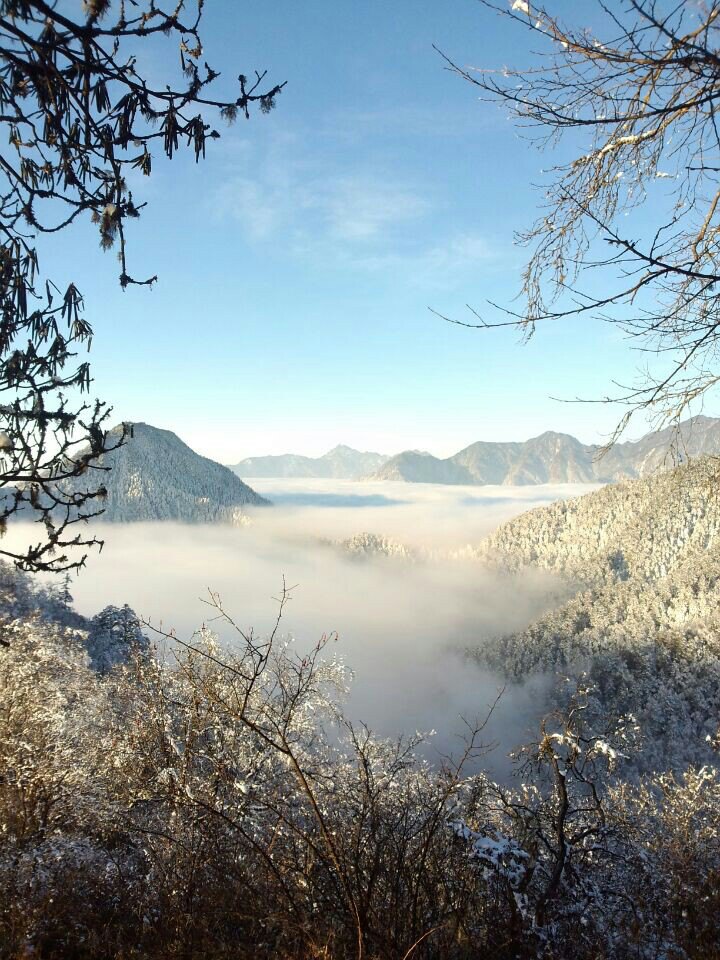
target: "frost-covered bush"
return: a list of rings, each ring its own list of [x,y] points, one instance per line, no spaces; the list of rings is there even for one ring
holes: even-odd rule
[[[235,637],[231,648],[204,630],[158,659],[138,645],[134,661],[101,674],[92,668],[85,636],[36,616],[17,623],[0,665],[0,810],[1,956],[92,957],[372,958],[466,960],[480,956],[534,958],[712,957],[712,921],[701,905],[715,908],[720,852],[717,830],[720,790],[715,770],[688,770],[680,780],[666,774],[629,786],[618,777],[636,738],[634,721],[605,721],[588,689],[575,693],[566,710],[547,718],[537,741],[518,752],[518,784],[504,786],[465,769],[481,755],[481,724],[468,727],[468,742],[457,760],[430,766],[416,756],[417,740],[391,743],[345,721],[341,707],[347,676],[341,663],[328,657],[325,641],[303,653],[276,632],[267,639],[237,632],[216,597],[217,613]]]
[[[713,957],[711,910],[717,910],[720,792],[717,773],[711,768],[624,782],[621,774],[635,748],[635,721],[606,719],[592,690],[579,690],[564,709],[547,718],[536,742],[518,751],[518,782],[500,785],[466,767],[482,763],[481,724],[471,724],[459,758],[430,765],[417,757],[417,741],[387,742],[342,717],[347,672],[322,640],[311,651],[299,651],[278,632],[266,638],[239,632],[214,597],[220,627],[234,636],[231,647],[205,630],[156,657],[139,642],[130,661],[100,673],[88,653],[88,634],[36,611],[5,624],[10,645],[0,658],[0,957],[157,958],[375,958],[385,960],[465,960],[485,956],[587,960],[591,958]]]

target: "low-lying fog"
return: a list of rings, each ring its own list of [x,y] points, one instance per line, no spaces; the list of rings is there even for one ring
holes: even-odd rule
[[[90,615],[108,604],[128,603],[145,619],[187,638],[211,614],[200,598],[216,590],[238,624],[260,633],[271,629],[283,578],[294,587],[284,620],[284,632],[293,636],[301,648],[334,631],[340,638],[330,649],[348,664],[355,675],[347,712],[384,735],[436,729],[436,746],[447,751],[461,726],[459,716],[483,715],[503,681],[467,661],[461,650],[481,643],[490,634],[520,629],[546,608],[554,584],[547,575],[506,578],[484,569],[476,561],[438,560],[414,564],[395,559],[354,559],[321,542],[320,538],[340,539],[369,530],[413,545],[446,550],[476,542],[506,519],[556,499],[588,492],[589,487],[457,487],[395,483],[267,480],[253,482],[253,487],[274,501],[274,508],[254,510],[251,524],[241,528],[163,524],[104,525],[100,534],[107,542],[101,555],[94,554],[71,588],[79,611]],[[539,690],[526,688],[506,691],[487,735],[500,741],[499,755],[524,740],[538,719]]]
[[[600,485],[472,486],[334,480],[254,479],[247,481],[254,489],[274,503],[273,518],[266,522],[285,530],[297,528],[302,532],[309,530],[320,536],[344,538],[366,531],[385,535],[414,546],[429,547],[456,547],[477,542],[505,521],[523,512],[559,499],[582,495],[596,488]]]

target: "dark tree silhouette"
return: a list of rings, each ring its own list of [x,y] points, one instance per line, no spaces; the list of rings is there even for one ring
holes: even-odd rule
[[[495,320],[476,311],[468,327],[518,326],[530,337],[540,321],[572,317],[600,317],[619,326],[638,349],[650,355],[637,383],[615,385],[616,395],[601,399],[624,402],[628,408],[618,427],[616,437],[639,409],[651,416],[657,426],[675,424],[720,381],[720,133],[717,113],[720,102],[720,3],[669,2],[646,0],[576,5],[577,15],[593,25],[576,27],[563,22],[542,7],[522,0],[502,4],[481,0],[484,5],[529,33],[539,48],[527,68],[490,70],[461,67],[446,58],[449,67],[482,91],[483,97],[509,108],[524,133],[542,147],[561,147],[573,157],[546,171],[542,212],[533,227],[517,238],[533,249],[524,273],[519,309],[500,308],[505,315]]]
[[[56,233],[87,217],[96,224],[103,249],[117,248],[121,286],[153,284],[155,276],[136,278],[130,274],[126,257],[126,220],[138,217],[144,205],[135,201],[124,180],[129,169],[151,175],[153,150],[172,158],[181,147],[190,147],[197,162],[205,156],[206,142],[220,135],[204,117],[210,112],[230,122],[240,114],[249,119],[252,107],[269,112],[283,85],[267,85],[264,74],[240,75],[232,99],[215,99],[208,88],[219,75],[204,62],[199,28],[204,0],[180,0],[167,9],[153,0],[76,0],[75,4],[53,0],[0,0],[0,128],[5,130],[0,155],[0,532],[11,518],[33,519],[44,525],[40,542],[25,549],[0,551],[26,570],[60,571],[80,567],[86,559],[68,549],[101,543],[77,525],[102,512],[103,494],[96,459],[124,441],[105,430],[110,409],[104,402],[87,398],[91,381],[88,361],[74,359],[90,347],[93,331],[83,312],[83,297],[74,282],[61,288],[41,271],[36,241],[41,234]],[[181,76],[177,86],[153,86],[139,73],[133,51],[156,34],[178,39]],[[88,473],[87,485],[67,482]]]

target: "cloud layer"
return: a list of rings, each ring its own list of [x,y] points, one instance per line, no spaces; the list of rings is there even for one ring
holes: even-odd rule
[[[257,511],[250,526],[239,528],[161,524],[107,525],[100,531],[107,543],[101,555],[92,557],[72,588],[80,612],[90,614],[107,604],[129,603],[142,617],[187,639],[212,613],[202,602],[209,588],[218,592],[238,624],[262,633],[270,629],[276,613],[275,600],[284,580],[294,587],[282,628],[304,650],[322,635],[337,632],[338,640],[329,649],[347,663],[355,675],[348,707],[349,714],[387,737],[435,728],[437,748],[451,750],[462,727],[460,716],[483,715],[504,682],[465,660],[462,651],[497,633],[520,629],[546,608],[555,585],[546,575],[511,579],[489,572],[473,561],[445,560],[414,564],[386,558],[356,560],[320,540],[339,539],[364,531],[388,535],[409,544],[446,550],[476,541],[503,520],[523,510],[578,491],[572,488],[455,488],[400,484],[359,484],[323,481],[260,481],[258,488],[281,502],[273,508]],[[505,694],[487,736],[500,741],[499,755],[526,739],[540,712],[536,689],[512,689]],[[368,506],[356,506],[364,491]]]

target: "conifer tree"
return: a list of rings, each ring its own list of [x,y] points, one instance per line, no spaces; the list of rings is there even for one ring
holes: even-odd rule
[[[38,239],[91,219],[103,249],[117,251],[121,288],[155,283],[155,275],[134,276],[128,263],[125,224],[139,217],[145,204],[129,190],[125,177],[130,170],[151,176],[154,153],[172,159],[182,147],[190,149],[198,162],[204,158],[208,142],[220,135],[209,118],[212,114],[228,121],[272,108],[283,84],[266,84],[265,74],[239,75],[234,93],[219,99],[210,88],[220,75],[205,62],[199,26],[205,0],[172,0],[169,5],[151,0],[81,0],[60,4],[51,0],[0,0],[0,132],[3,144],[0,167],[0,532],[13,518],[37,519],[43,532],[38,542],[24,548],[0,548],[0,553],[29,571],[61,571],[80,567],[86,558],[71,551],[98,543],[95,536],[78,531],[78,523],[102,512],[104,489],[96,460],[125,439],[106,430],[110,409],[103,401],[90,399],[91,374],[88,361],[77,357],[89,349],[94,329],[84,313],[84,299],[75,281],[51,277],[39,259]],[[180,77],[156,82],[141,74],[135,54],[140,45],[164,36],[178,43]],[[65,482],[91,471],[86,486]]]

